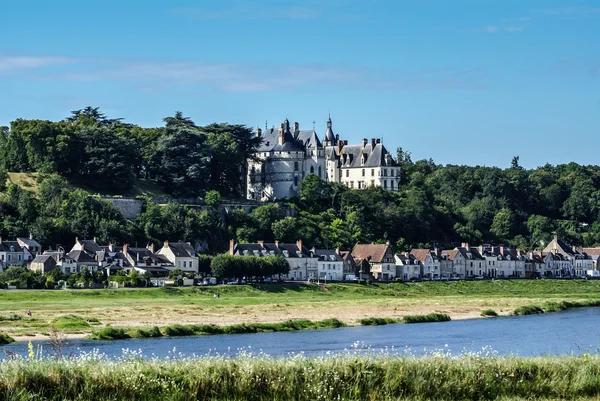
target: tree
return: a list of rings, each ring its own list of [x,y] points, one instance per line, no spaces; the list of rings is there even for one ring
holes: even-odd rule
[[[522,169],[522,168],[519,164],[519,156],[514,156],[511,162],[511,168],[514,169]]]
[[[220,204],[221,200],[221,197],[218,191],[213,190],[209,190],[206,194],[204,198],[205,203],[209,206],[212,207],[216,207]]]
[[[284,242],[294,242],[297,238],[297,222],[295,218],[288,216],[280,220],[272,223],[272,229],[275,239]]]
[[[183,276],[183,272],[181,269],[177,268],[178,269],[171,270],[169,273],[168,278],[171,279],[177,279],[181,276]]]
[[[505,240],[509,240],[514,237],[514,233],[515,215],[511,210],[507,208],[503,208],[495,215],[490,230],[493,233],[499,238]]]

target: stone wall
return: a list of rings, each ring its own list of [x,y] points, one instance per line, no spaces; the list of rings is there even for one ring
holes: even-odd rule
[[[136,218],[142,212],[142,208],[144,201],[143,199],[131,198],[122,198],[102,197],[103,200],[111,202],[121,213],[126,219],[132,220]]]

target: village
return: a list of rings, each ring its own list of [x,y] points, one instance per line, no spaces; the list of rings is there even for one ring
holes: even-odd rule
[[[585,248],[570,246],[556,237],[542,250],[527,252],[508,247],[487,245],[472,246],[466,242],[452,249],[413,249],[409,252],[394,253],[389,243],[379,244],[358,244],[351,250],[309,248],[300,239],[296,243],[262,242],[241,244],[231,240],[228,254],[232,256],[282,256],[289,263],[289,273],[266,278],[290,281],[355,281],[360,280],[384,282],[397,281],[489,279],[588,278],[600,277],[598,266],[600,248]],[[225,283],[242,283],[243,277],[211,277],[206,268],[200,268],[200,258],[207,255],[198,254],[190,243],[164,241],[163,246],[155,249],[153,244],[143,247],[132,247],[126,244],[119,246],[113,244],[99,245],[95,239],[87,240],[76,239],[71,249],[42,250],[42,246],[31,237],[27,238],[20,237],[13,241],[0,240],[0,273],[12,266],[20,266],[45,275],[57,268],[64,276],[85,271],[105,273],[107,277],[133,274],[148,277],[154,286],[170,285],[174,270],[178,275],[178,285],[208,284]]]

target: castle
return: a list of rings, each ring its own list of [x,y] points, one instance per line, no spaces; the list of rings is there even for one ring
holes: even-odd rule
[[[298,195],[300,181],[308,174],[315,174],[326,181],[339,183],[349,188],[362,189],[371,186],[378,186],[391,191],[397,191],[400,181],[400,168],[380,140],[374,138],[369,141],[365,137],[359,145],[348,145],[348,141],[342,140],[333,131],[331,118],[329,116],[323,141],[321,142],[315,130],[300,130],[297,122],[292,129],[287,119],[276,129],[257,129],[256,135],[262,138],[262,143],[247,161],[247,198],[255,200],[273,200],[293,197]]]

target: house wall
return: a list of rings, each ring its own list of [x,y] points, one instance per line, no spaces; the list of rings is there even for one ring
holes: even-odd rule
[[[317,268],[318,274],[318,278],[321,280],[325,279],[330,280],[335,280],[340,281],[344,280],[344,261],[333,261],[329,260],[327,261],[323,261],[319,260]]]
[[[366,188],[372,186],[379,187],[383,187],[389,190],[397,192],[400,178],[400,167],[364,167],[342,167],[340,173],[340,182],[349,188],[360,189]],[[383,174],[387,172],[387,176]]]

